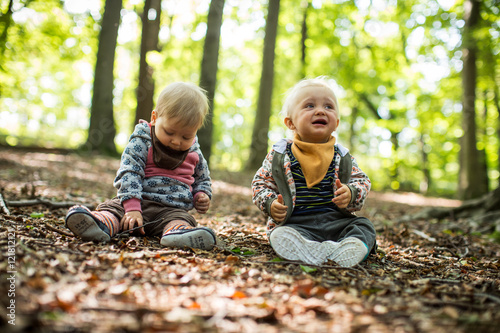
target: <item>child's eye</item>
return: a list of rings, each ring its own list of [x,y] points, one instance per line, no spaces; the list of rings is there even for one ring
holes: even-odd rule
[[[314,105],[310,103],[309,103],[304,106],[307,108],[314,108]]]
[[[325,108],[328,109],[333,109],[333,106],[331,105],[326,105]]]

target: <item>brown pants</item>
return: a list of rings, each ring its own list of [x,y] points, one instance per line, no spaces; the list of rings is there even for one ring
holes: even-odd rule
[[[195,218],[186,211],[182,209],[170,207],[154,201],[147,200],[143,200],[141,204],[145,235],[148,236],[162,236],[164,227],[173,220],[181,220],[185,221],[195,228],[197,225]],[[125,211],[121,203],[119,198],[113,198],[98,205],[96,209],[98,211],[108,211],[114,214],[118,218],[119,222],[125,214]],[[140,235],[138,230],[134,230],[133,235]],[[155,221],[154,223],[146,224],[151,221]]]

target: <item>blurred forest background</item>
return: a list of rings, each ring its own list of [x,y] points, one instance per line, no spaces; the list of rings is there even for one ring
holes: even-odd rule
[[[498,188],[500,169],[498,160],[500,145],[500,0],[358,0],[354,1],[332,0],[212,0],[1,0],[0,35],[0,146],[75,149],[83,153],[120,154],[138,118],[147,119],[162,88],[174,81],[190,81],[207,89],[212,105],[212,121],[198,134],[202,148],[213,170],[256,171],[270,145],[287,134],[279,113],[285,92],[301,78],[325,75],[330,78],[339,98],[342,123],[337,134],[340,142],[351,150],[363,170],[370,176],[375,190],[399,190],[466,199],[479,197]]]

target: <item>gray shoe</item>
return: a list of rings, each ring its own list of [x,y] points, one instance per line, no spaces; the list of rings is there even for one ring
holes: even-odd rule
[[[351,267],[363,261],[366,257],[368,253],[368,248],[362,241],[357,238],[353,237],[349,237],[339,242],[335,250],[331,254],[327,256],[327,259],[332,260],[342,267]]]
[[[325,262],[328,255],[333,252],[336,243],[332,242],[322,242],[312,241],[305,238],[296,230],[290,227],[282,226],[272,230],[270,237],[270,243],[275,252],[283,259],[301,261],[308,264],[315,265],[320,265]]]
[[[80,237],[83,241],[90,241],[109,242],[111,238],[109,229],[107,226],[92,215],[89,209],[83,206],[75,206],[70,208],[65,219],[66,225],[75,235]]]
[[[169,230],[161,239],[160,243],[164,246],[169,247],[185,248],[183,247],[195,248],[205,250],[211,250],[215,246],[216,242],[216,237],[214,231],[209,228],[205,227],[190,227],[182,225],[178,225]]]

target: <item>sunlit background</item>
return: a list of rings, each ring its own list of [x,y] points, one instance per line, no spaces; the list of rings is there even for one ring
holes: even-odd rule
[[[340,142],[351,150],[361,166],[371,177],[375,190],[384,188],[420,190],[422,177],[422,151],[427,152],[434,182],[430,191],[441,195],[452,194],[457,187],[459,139],[463,134],[460,126],[462,106],[460,73],[462,68],[461,31],[464,25],[462,2],[450,0],[425,1],[363,0],[356,1],[314,0],[308,14],[307,65],[306,76],[326,75],[330,77],[340,100],[341,122],[337,135]],[[62,6],[56,0],[31,3],[28,8],[20,1],[14,1],[13,24],[10,28],[0,75],[0,140],[12,146],[23,145],[76,148],[85,142],[88,128],[96,52],[104,2],[100,0],[64,0]],[[247,0],[226,0],[221,35],[218,78],[215,100],[213,167],[237,172],[243,168],[248,157],[252,126],[257,103],[267,2]],[[154,67],[157,92],[170,82],[180,80],[198,83],[209,0],[163,0],[162,5],[160,39],[161,51],[148,53],[148,63]],[[136,100],[135,90],[138,78],[142,0],[124,0],[116,53],[114,99],[114,115],[117,128],[116,145],[122,150],[133,128]],[[271,144],[287,134],[279,114],[284,93],[300,78],[300,41],[304,2],[282,2],[276,50],[273,110],[269,135]],[[481,121],[481,135],[478,139],[478,149],[486,149],[491,166],[498,164],[497,112],[489,112]],[[491,41],[491,56],[499,58],[499,10],[491,4],[489,21],[497,21],[496,27],[482,32],[484,39]],[[361,95],[369,97],[376,109],[377,117],[360,100]],[[487,67],[480,68],[478,83],[487,85]],[[498,168],[492,166],[489,176],[495,183],[499,176]],[[390,180],[389,173],[397,169],[398,181]],[[486,91],[485,101],[493,99],[491,91]],[[151,11],[147,15],[153,19],[158,13]],[[2,13],[7,9],[3,1]]]

